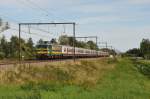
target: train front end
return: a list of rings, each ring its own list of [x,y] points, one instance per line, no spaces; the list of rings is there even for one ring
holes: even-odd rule
[[[36,46],[36,58],[39,59],[45,59],[50,58],[48,57],[52,54],[51,53],[52,46],[47,44],[39,44],[37,45]]]

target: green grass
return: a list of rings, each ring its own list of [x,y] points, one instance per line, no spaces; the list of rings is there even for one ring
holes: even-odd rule
[[[89,86],[86,82],[86,81],[82,84],[71,83],[53,82],[41,82],[37,83],[33,82],[24,83],[23,85],[14,84],[5,86],[3,85],[0,86],[0,99],[150,99],[150,79],[146,76],[142,74],[131,60],[127,59],[119,59],[118,61],[108,60],[103,62],[97,61],[96,62],[98,63],[92,62],[88,62],[82,61],[81,64],[77,64],[82,67],[78,68],[82,77],[82,72],[88,71],[90,75],[91,76],[92,74],[93,78],[96,76],[100,78],[97,80],[93,80],[97,83],[95,84],[91,84],[94,86]],[[66,76],[66,72],[62,72],[59,68],[55,74],[59,73],[63,76],[62,77],[63,81],[66,78],[63,78],[64,77],[68,77],[68,72]],[[108,69],[110,64],[114,64],[114,68]],[[91,73],[91,75],[90,72],[97,72],[96,75]],[[71,70],[75,71],[76,69],[71,68]],[[59,76],[60,82],[61,80],[61,76]],[[71,76],[66,80],[68,81],[70,77]],[[100,67],[104,67],[102,68],[100,70]]]

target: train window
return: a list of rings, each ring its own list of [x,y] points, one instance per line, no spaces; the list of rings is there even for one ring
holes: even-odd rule
[[[62,47],[60,46],[56,46],[58,45],[54,46],[53,44],[52,49],[52,51],[59,52],[63,51],[62,50]]]
[[[66,48],[64,48],[64,52],[66,52]]]

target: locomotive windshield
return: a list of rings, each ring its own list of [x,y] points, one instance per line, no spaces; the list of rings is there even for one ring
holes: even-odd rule
[[[40,46],[40,44],[35,47],[38,49],[48,49],[46,48],[51,49],[52,45],[45,45],[47,44],[43,45],[41,44]]]
[[[49,46],[47,45],[37,45],[36,48],[47,48]]]

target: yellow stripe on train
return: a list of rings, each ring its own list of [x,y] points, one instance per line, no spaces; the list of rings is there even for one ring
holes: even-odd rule
[[[55,55],[56,53],[56,55],[59,54],[64,54],[61,52],[51,52],[51,54]]]
[[[48,52],[46,51],[38,51],[37,54],[48,54]]]
[[[47,54],[49,53],[47,52],[49,51],[38,51],[37,54]],[[48,54],[50,54],[56,55],[60,54],[64,54],[61,52],[52,52]]]

